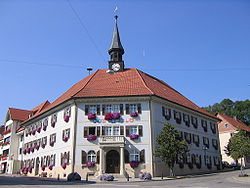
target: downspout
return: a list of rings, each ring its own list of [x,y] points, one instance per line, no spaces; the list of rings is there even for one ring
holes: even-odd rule
[[[152,105],[151,101],[152,99],[151,97],[149,101],[149,105],[150,117],[149,115],[150,125],[149,129],[150,131],[150,141],[151,157],[151,171],[153,178],[154,176],[154,162],[153,158],[154,160],[153,147],[153,138],[152,140],[153,136],[153,132],[152,121]]]
[[[77,105],[74,99],[75,113],[74,125],[73,130],[73,141],[71,149],[72,155],[72,174],[75,170],[75,159],[76,153],[75,155],[76,151],[76,136],[77,130],[76,132],[77,126],[77,120],[78,112]]]

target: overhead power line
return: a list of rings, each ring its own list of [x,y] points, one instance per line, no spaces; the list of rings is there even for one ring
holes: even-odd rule
[[[80,24],[84,31],[84,33],[85,31],[87,35],[94,46],[97,52],[100,56],[105,63],[105,59],[102,54],[100,50],[95,42],[94,38],[91,35],[83,21],[76,10],[73,6],[71,2],[69,1],[71,0],[65,0],[67,1],[69,6],[74,14],[78,20]]]

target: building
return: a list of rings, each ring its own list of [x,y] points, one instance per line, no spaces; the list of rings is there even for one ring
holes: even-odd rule
[[[182,137],[190,144],[190,152],[184,156],[178,156],[178,164],[175,169],[177,174],[189,174],[215,171],[220,168],[221,161],[219,145],[218,129],[216,125],[219,119],[200,108],[166,83],[135,68],[126,68],[123,59],[124,49],[120,40],[116,16],[112,42],[109,50],[110,60],[108,64],[108,69],[102,69],[98,70],[74,85],[52,103],[47,102],[39,111],[32,110],[28,119],[22,122],[21,126],[25,128],[21,163],[21,173],[32,175],[38,175],[50,177],[65,177],[72,172],[78,172],[83,178],[88,174],[96,177],[104,173],[111,173],[117,176],[124,176],[137,177],[141,171],[149,172],[154,176],[167,175],[169,171],[167,166],[159,159],[154,156],[154,152],[156,144],[156,138],[165,123],[173,124],[182,133]]]
[[[248,132],[250,132],[250,127],[245,124],[239,120],[236,119],[236,117],[234,118],[231,117],[220,113],[217,113],[217,117],[221,119],[221,121],[218,125],[219,134],[220,144],[221,150],[222,160],[228,162],[229,164],[234,163],[236,163],[236,161],[226,154],[225,149],[228,143],[230,138],[236,134],[239,130],[244,130]],[[246,167],[250,167],[250,159],[245,157],[243,159],[243,165]]]

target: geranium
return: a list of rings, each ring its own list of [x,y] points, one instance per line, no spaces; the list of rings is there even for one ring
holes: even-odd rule
[[[51,171],[53,169],[53,165],[50,165],[49,168]]]
[[[96,114],[94,113],[88,113],[88,119],[91,120],[97,119],[96,118]]]
[[[43,148],[45,148],[46,144],[44,143],[40,146]]]
[[[91,141],[96,140],[97,136],[95,135],[88,135],[87,138],[88,141]]]
[[[37,145],[36,144],[35,149],[39,150],[40,146],[41,145]]]
[[[43,130],[46,131],[47,127],[47,125],[43,125]]]
[[[140,162],[138,161],[131,161],[130,164],[131,167],[134,168],[138,167]]]
[[[112,119],[120,119],[120,113],[113,113],[112,115]]]
[[[35,135],[36,131],[36,130],[35,128],[32,132],[32,135]]]
[[[69,138],[68,137],[64,137],[63,140],[65,142],[67,142]]]
[[[50,143],[50,147],[51,145],[53,147],[55,142],[53,141],[51,141]]]
[[[37,127],[37,132],[40,133],[41,131],[41,127],[39,127],[38,129]]]
[[[51,122],[51,125],[54,129],[56,122],[55,121],[53,122]]]
[[[33,146],[32,148],[31,146],[30,150],[33,154],[35,148]]]
[[[26,152],[27,152],[25,148],[23,151],[24,156],[25,154],[26,156]]]
[[[131,112],[130,115],[132,117],[137,117],[138,115],[138,113],[136,112]]]
[[[66,169],[67,165],[67,163],[64,163],[61,165],[63,169]]]
[[[112,118],[112,113],[106,113],[105,116],[105,120],[112,120],[113,116]]]
[[[86,165],[88,168],[95,167],[95,162],[87,162]]]
[[[41,167],[42,171],[44,171],[46,167],[47,166],[43,165]]]
[[[130,135],[130,139],[133,140],[140,138],[139,137],[139,135],[138,134],[134,134],[134,133]]]
[[[29,155],[30,151],[30,148],[26,148],[26,151]]]
[[[67,122],[69,121],[70,116],[66,115],[64,117],[64,121]]]
[[[22,170],[23,174],[27,174],[28,172],[28,168],[27,167],[23,168],[23,172]]]
[[[32,167],[28,167],[28,172],[31,173],[32,173]]]

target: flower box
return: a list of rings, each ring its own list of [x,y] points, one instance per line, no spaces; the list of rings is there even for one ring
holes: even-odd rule
[[[24,173],[22,174],[27,174],[28,172],[28,168],[23,168],[22,172]]]
[[[130,115],[132,117],[138,117],[138,113],[136,112],[131,112]]]
[[[131,167],[134,168],[138,167],[140,162],[138,161],[131,161],[130,164]]]
[[[91,168],[91,167],[95,167],[95,162],[87,162],[86,165],[86,167]]]
[[[57,122],[51,122],[51,126],[54,128],[56,123]]]
[[[32,167],[28,167],[28,172],[31,173],[32,173]]]
[[[65,115],[64,117],[64,121],[67,122],[69,121],[70,117],[71,116]]]
[[[105,116],[105,120],[112,120],[112,113],[106,113]]]
[[[44,171],[46,167],[47,166],[43,165],[41,167],[42,171]]]
[[[87,138],[88,141],[93,141],[97,139],[97,136],[95,135],[88,135]]]
[[[35,147],[31,147],[30,150],[33,154]]]
[[[95,120],[96,118],[96,114],[94,113],[88,113],[88,119],[91,120]]]
[[[39,150],[40,146],[38,145],[36,145],[35,148],[37,150]]]
[[[67,165],[67,163],[64,163],[61,165],[63,169],[66,169]]]
[[[41,127],[39,127],[38,129],[37,127],[37,132],[40,133],[41,131]]]
[[[120,119],[121,116],[120,113],[112,113],[112,119],[116,119],[114,120]]]
[[[53,141],[51,141],[50,144],[51,147],[53,147],[55,142]]]
[[[36,131],[36,129],[32,131],[32,135],[35,135]]]
[[[32,131],[30,131],[29,134],[30,136],[32,133]]]
[[[69,138],[68,137],[64,137],[63,140],[65,142],[67,142]]]
[[[139,135],[137,134],[131,134],[130,137],[131,140],[134,140],[139,138]]]
[[[3,135],[7,134],[11,132],[11,129],[8,129],[4,131],[3,130],[2,135]]]
[[[25,148],[23,151],[24,156],[25,154],[26,156],[26,152],[27,152]]]
[[[47,125],[44,125],[43,128],[44,131],[46,131],[47,127]]]
[[[42,144],[41,147],[44,148],[45,148],[46,144]]]
[[[53,169],[53,165],[50,165],[49,168],[49,170],[52,170]]]
[[[30,148],[26,148],[26,151],[29,155],[30,151]]]

